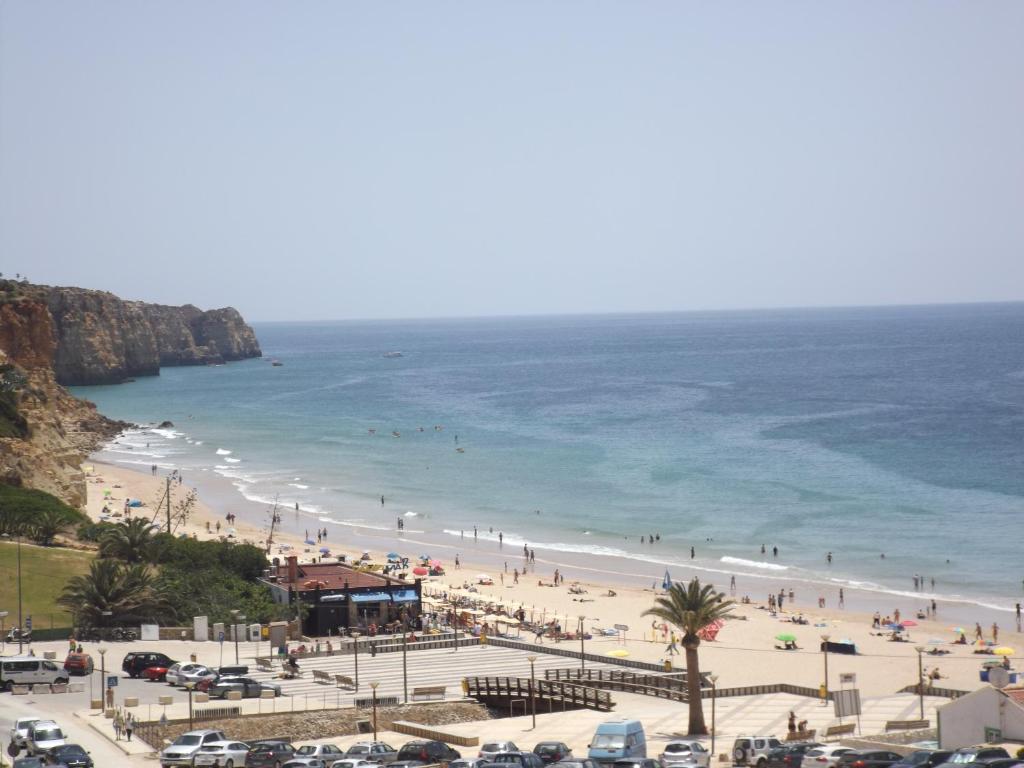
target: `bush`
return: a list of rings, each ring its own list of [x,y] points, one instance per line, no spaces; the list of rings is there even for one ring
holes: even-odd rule
[[[0,484],[0,534],[18,535],[26,537],[43,544],[49,544],[58,533],[72,527],[89,521],[86,516],[50,494],[41,491]]]

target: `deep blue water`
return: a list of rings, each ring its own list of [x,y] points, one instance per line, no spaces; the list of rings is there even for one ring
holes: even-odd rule
[[[528,539],[534,546],[689,562],[689,546],[696,547],[696,565],[752,573],[787,570],[787,576],[911,592],[914,573],[937,578],[936,593],[1005,606],[1021,594],[1020,534],[1024,504],[1024,303],[904,308],[767,311],[648,315],[256,325],[265,356],[284,362],[248,361],[221,367],[164,369],[163,375],[120,386],[77,389],[109,415],[138,422],[175,421],[174,433],[129,435],[108,457],[148,467],[151,461],[229,476],[248,498],[295,504],[341,524],[393,530],[396,511],[427,531],[502,530],[508,543]],[[638,539],[651,532],[662,535],[654,549]]]

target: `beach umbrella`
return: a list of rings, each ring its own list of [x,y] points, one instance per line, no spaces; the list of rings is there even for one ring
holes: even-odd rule
[[[400,555],[398,553],[394,552],[389,552],[386,556],[388,560],[398,560],[400,559]]]
[[[955,633],[960,634],[964,633],[964,631],[962,627],[953,627],[952,626],[951,631]]]
[[[900,623],[905,627],[913,627],[918,625],[917,621],[911,620],[904,620]]]
[[[412,569],[413,574],[417,576],[425,576],[429,573],[428,569],[421,566],[418,566]]]
[[[780,633],[775,636],[775,639],[781,642],[786,642],[795,643],[796,639],[795,635],[788,633]]]
[[[312,545],[316,543],[312,540],[307,538],[305,541],[306,546],[307,545]]]
[[[440,560],[436,559],[431,559],[428,564],[432,567],[442,567],[442,563]]]
[[[424,561],[428,561],[430,558],[429,554],[419,554],[419,559]]]
[[[1015,651],[1012,647],[1002,646],[993,649],[993,653],[997,655],[1004,656],[1010,656],[1014,655]]]
[[[318,550],[323,554],[329,554],[330,550],[328,547],[322,547]]]
[[[610,657],[623,658],[629,656],[629,651],[622,649],[614,649],[616,650],[609,651],[606,655]]]

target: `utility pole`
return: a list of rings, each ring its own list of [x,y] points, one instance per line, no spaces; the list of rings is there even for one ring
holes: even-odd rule
[[[166,509],[167,525],[167,533],[171,534],[171,478],[169,475],[166,479],[166,491],[165,493],[167,505]]]

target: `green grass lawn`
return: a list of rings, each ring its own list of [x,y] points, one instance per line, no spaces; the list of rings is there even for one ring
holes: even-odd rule
[[[93,553],[54,547],[41,547],[22,543],[21,559],[23,616],[32,616],[34,629],[71,626],[71,617],[56,602],[66,582],[73,576],[86,573],[93,558]],[[17,623],[18,606],[17,563],[17,546],[16,542],[2,541],[0,545],[0,609],[10,612],[3,625],[9,629]]]

